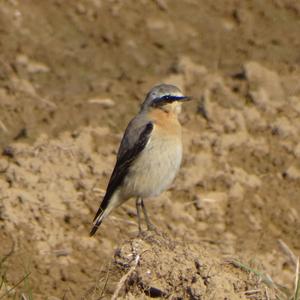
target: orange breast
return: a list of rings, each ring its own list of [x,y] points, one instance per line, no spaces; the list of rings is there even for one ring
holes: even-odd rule
[[[158,109],[153,109],[149,114],[150,119],[154,122],[156,129],[160,131],[160,134],[171,135],[175,136],[181,139],[181,126],[178,120],[177,115],[173,112],[166,112],[162,110]]]

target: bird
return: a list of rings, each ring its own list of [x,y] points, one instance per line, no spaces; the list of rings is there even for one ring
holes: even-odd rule
[[[93,221],[93,226],[90,232],[90,236],[94,235],[105,218],[115,209],[131,198],[135,197],[138,222],[138,227],[139,233],[142,233],[141,219],[141,213],[143,212],[148,231],[155,229],[148,216],[144,202],[144,199],[157,196],[170,187],[178,172],[182,161],[182,140],[181,125],[179,122],[178,117],[181,111],[181,104],[191,99],[189,96],[184,96],[180,89],[174,85],[166,84],[160,84],[153,87],[147,94],[138,114],[129,122],[122,139],[117,155],[116,163],[111,176],[103,199]]]

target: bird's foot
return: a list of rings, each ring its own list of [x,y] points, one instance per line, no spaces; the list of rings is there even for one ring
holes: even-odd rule
[[[145,233],[145,231],[143,231],[140,227],[137,235],[138,238],[143,238],[143,237]]]
[[[149,222],[148,224],[147,222],[147,229],[148,231],[152,231],[156,233],[158,233],[157,229],[153,224]]]
[[[137,237],[142,239],[145,238],[146,238],[154,234],[159,234],[159,232],[157,228],[151,223],[149,224],[147,224],[147,230],[144,230],[139,228],[138,234]]]

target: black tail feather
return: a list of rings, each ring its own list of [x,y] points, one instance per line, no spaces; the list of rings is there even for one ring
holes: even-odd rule
[[[96,232],[100,226],[102,222],[102,218],[101,217],[103,214],[104,210],[102,206],[102,204],[101,204],[93,220],[94,224],[94,225],[91,231],[90,232],[90,236],[93,236]]]
[[[101,215],[102,215],[102,214],[104,210],[102,207],[102,202],[93,220],[93,222],[95,222],[97,218]]]
[[[100,220],[96,222],[90,232],[90,236],[93,236],[96,232],[100,226],[102,222],[102,220]]]

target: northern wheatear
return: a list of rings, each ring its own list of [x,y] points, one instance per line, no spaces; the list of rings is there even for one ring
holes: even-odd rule
[[[143,211],[148,230],[152,228],[143,201],[144,198],[157,196],[171,185],[179,169],[182,158],[182,149],[181,126],[178,120],[178,115],[181,110],[181,103],[191,98],[183,95],[177,86],[162,84],[152,88],[147,95],[145,100],[142,105],[140,111],[130,122],[124,134],[117,156],[116,164],[113,171],[104,197],[94,219],[94,225],[90,233],[91,236],[94,235],[104,218],[108,216],[113,209],[119,206],[131,197],[136,197],[136,205],[138,220],[139,232],[141,232],[141,208]]]

